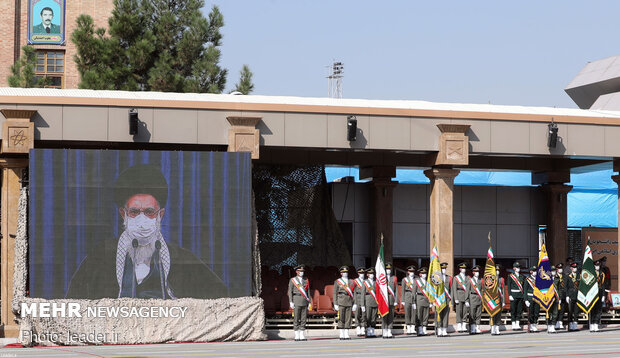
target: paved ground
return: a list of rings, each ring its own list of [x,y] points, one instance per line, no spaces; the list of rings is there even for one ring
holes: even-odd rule
[[[46,357],[63,358],[120,357],[131,358],[154,357],[327,357],[409,357],[419,355],[423,357],[454,357],[463,356],[498,357],[620,357],[620,328],[609,328],[599,333],[592,333],[585,331],[549,335],[545,333],[503,332],[501,336],[453,334],[449,337],[440,338],[432,336],[414,337],[401,335],[389,340],[355,338],[350,341],[342,341],[330,338],[317,338],[302,342],[296,342],[289,340],[275,340],[260,342],[200,343],[147,345],[32,348],[8,348],[0,349],[0,357]]]

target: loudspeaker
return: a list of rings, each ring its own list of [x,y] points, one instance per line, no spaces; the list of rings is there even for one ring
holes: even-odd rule
[[[558,136],[558,128],[556,124],[552,122],[548,126],[548,147],[551,148],[556,148]]]
[[[347,140],[350,141],[354,141],[356,140],[357,128],[357,120],[355,116],[348,116],[347,121]]]
[[[138,133],[138,129],[139,123],[138,114],[137,110],[133,109],[129,109],[129,134],[131,135],[135,135]]]

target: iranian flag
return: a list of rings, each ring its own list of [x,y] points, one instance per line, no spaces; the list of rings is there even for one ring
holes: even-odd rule
[[[377,280],[376,283],[377,287],[376,292],[376,297],[378,305],[378,312],[382,317],[389,313],[389,308],[388,299],[387,278],[385,269],[383,240],[381,240],[381,244],[375,268]]]

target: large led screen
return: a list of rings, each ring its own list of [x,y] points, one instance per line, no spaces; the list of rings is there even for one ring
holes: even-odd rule
[[[249,153],[111,150],[71,150],[35,149],[30,152],[29,231],[29,292],[31,297],[89,299],[130,297],[141,298],[211,298],[249,296],[251,284],[251,161]]]

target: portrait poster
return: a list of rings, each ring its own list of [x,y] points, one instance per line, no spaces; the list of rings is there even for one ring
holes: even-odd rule
[[[192,298],[203,299],[250,296],[252,264],[251,253],[251,160],[248,153],[170,151],[35,149],[30,151],[29,180],[29,260],[28,288],[31,297],[50,299],[151,298],[163,299]]]
[[[65,0],[28,0],[28,44],[56,44],[61,45],[65,43]]]

